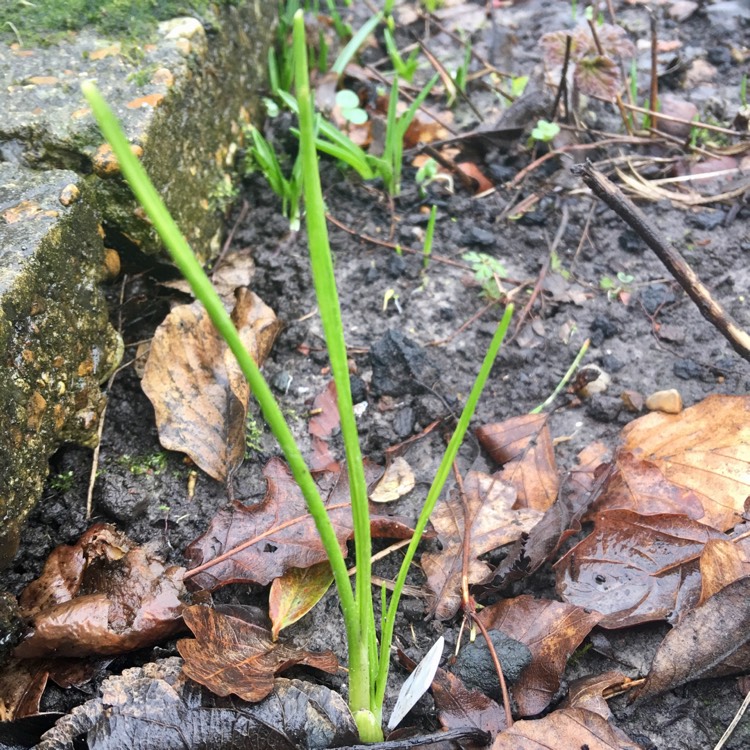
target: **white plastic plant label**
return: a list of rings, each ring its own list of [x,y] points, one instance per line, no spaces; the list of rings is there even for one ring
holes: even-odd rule
[[[394,729],[404,718],[430,686],[437,671],[444,648],[444,639],[442,635],[431,648],[404,683],[400,691],[398,699],[387,725],[389,731]]]

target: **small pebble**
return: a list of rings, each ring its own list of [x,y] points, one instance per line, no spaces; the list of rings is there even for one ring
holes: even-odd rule
[[[682,410],[683,406],[680,393],[674,389],[672,389],[654,392],[646,398],[646,406],[649,411],[659,411],[669,414],[679,414]]]
[[[638,392],[634,390],[626,390],[621,393],[621,398],[625,407],[629,412],[638,413],[642,411],[644,406],[644,397]]]
[[[596,394],[587,402],[586,409],[586,414],[591,418],[599,422],[606,423],[614,422],[619,415],[623,407],[623,403],[620,398],[600,394]]]

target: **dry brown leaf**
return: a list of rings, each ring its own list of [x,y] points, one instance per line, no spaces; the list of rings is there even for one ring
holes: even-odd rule
[[[281,577],[274,580],[269,591],[269,616],[272,622],[271,638],[276,641],[281,630],[299,620],[313,608],[325,594],[333,582],[333,576],[329,562],[323,562],[305,569],[291,568]]]
[[[609,723],[597,713],[577,708],[559,709],[538,721],[522,720],[514,723],[512,727],[498,736],[492,746],[491,750],[571,750],[585,747],[589,750],[643,750],[640,746],[633,742],[620,730]]]
[[[469,690],[457,676],[440,668],[439,667],[431,687],[439,722],[445,730],[469,727],[474,727],[493,736],[507,727],[505,713],[499,704],[479,690]]]
[[[665,637],[658,649],[645,683],[637,695],[639,701],[694,680],[731,675],[747,671],[750,667],[750,577],[746,576],[729,584],[707,600],[700,606],[685,615],[681,620]]]
[[[259,702],[272,691],[275,676],[292,666],[301,664],[332,673],[338,670],[338,662],[333,652],[314,653],[272,640],[269,631],[243,620],[222,614],[205,606],[191,606],[184,610],[185,623],[195,635],[195,639],[181,639],[177,644],[178,651],[184,660],[183,671],[191,679],[203,685],[219,696],[236,695],[249,702]]]
[[[750,396],[714,395],[676,415],[653,413],[631,422],[622,432],[624,443],[615,456],[620,478],[612,481],[607,492],[596,505],[596,511],[617,508],[628,508],[642,514],[681,513],[721,531],[730,529],[741,521],[750,492]]]
[[[526,508],[513,510],[517,494],[512,486],[481,472],[469,472],[465,481],[465,489],[469,523],[470,543],[468,579],[471,584],[485,583],[491,574],[490,566],[476,558],[496,548],[514,541],[529,531],[542,516],[541,512]],[[463,545],[465,525],[464,507],[458,493],[451,493],[450,497],[443,499],[434,509],[431,520],[443,546],[442,552],[427,552],[422,555],[421,563],[426,576],[428,589],[435,594],[433,613],[438,619],[448,619],[456,613],[460,605]]]
[[[12,659],[5,663],[0,671],[0,722],[8,722],[39,713],[40,702],[47,684],[49,671],[40,660],[28,660]]]
[[[143,389],[154,406],[160,442],[166,449],[184,452],[205,472],[219,481],[226,481],[242,462],[245,449],[245,424],[249,395],[249,387],[233,355],[215,329],[201,304],[196,302],[174,308],[157,330],[153,339],[142,382]],[[269,352],[279,328],[275,313],[248,289],[239,289],[232,318],[246,347],[255,361],[260,365]]]
[[[378,503],[386,503],[395,501],[411,492],[414,488],[416,482],[413,471],[406,460],[402,457],[396,457],[387,467],[384,475],[370,494],[370,501]]]
[[[586,709],[598,714],[605,719],[610,719],[611,713],[605,695],[616,689],[618,694],[628,689],[633,681],[621,672],[614,670],[597,675],[593,675],[573,681],[568,688],[568,694],[559,708],[573,707]]]
[[[513,686],[512,693],[520,716],[534,716],[546,709],[560,686],[560,680],[570,656],[601,618],[598,613],[560,602],[536,599],[529,594],[511,599],[507,599],[481,610],[478,617],[488,629],[496,629],[526,645],[532,653],[532,661],[523,671]]]
[[[516,507],[527,507],[545,511],[554,503],[558,491],[559,483],[552,442],[546,415],[528,414],[506,420],[502,422],[483,426],[477,430],[477,437],[494,461],[503,466],[502,479],[515,487],[517,492]]]
[[[698,606],[729,584],[738,579],[750,575],[750,555],[746,545],[739,544],[728,540],[716,539],[707,541],[700,558],[701,591]],[[749,542],[746,538],[743,542]]]
[[[42,575],[26,588],[20,598],[21,612],[32,620],[33,630],[14,652],[19,658],[81,656],[96,654],[117,654],[151,645],[172,635],[182,629],[181,618],[184,568],[169,567],[146,549],[138,547],[112,527],[104,524],[97,524],[87,531],[75,545],[57,547],[47,560]]]
[[[339,466],[328,445],[328,441],[340,425],[335,382],[331,380],[324,390],[315,397],[312,409],[313,415],[308,424],[308,431],[312,438],[312,455],[309,466],[312,472],[339,470]]]
[[[708,540],[726,538],[722,533],[682,515],[668,514],[645,516],[626,510],[612,510],[596,515],[592,533],[567,553],[556,565],[558,593],[569,603],[601,612],[604,616],[599,625],[608,628],[621,628],[653,620],[664,619],[677,609],[679,593],[685,578],[697,568],[697,562]]]
[[[212,284],[227,308],[233,306],[236,289],[249,286],[255,274],[255,266],[249,248],[237,248],[229,251],[223,256],[219,265],[214,268],[211,274]],[[163,282],[163,286],[176,290],[194,297],[190,284],[183,278],[178,280]]]
[[[203,588],[211,590],[233,582],[250,582],[267,585],[293,567],[306,568],[328,559],[312,518],[309,514],[303,497],[287,466],[280,459],[274,458],[266,466],[263,473],[269,487],[263,501],[250,507],[236,501],[231,509],[219,512],[212,521],[206,533],[190,544],[185,553],[193,568],[213,560],[239,547],[244,547],[224,560],[211,565],[204,571],[190,575],[192,581]],[[346,554],[346,542],[353,534],[347,473],[343,470],[339,472],[327,472],[318,477],[334,529],[342,551]],[[372,536],[409,538],[412,532],[404,518],[385,514],[383,506],[372,505],[370,510]],[[380,477],[382,469],[366,462],[365,471],[369,486]]]
[[[495,572],[488,588],[498,590],[533,573],[552,556],[568,538],[581,529],[580,521],[599,495],[606,488],[611,476],[610,465],[603,463],[607,450],[602,444],[594,443],[578,455],[579,466],[564,477],[559,490],[557,499],[527,536],[522,537],[513,547]]]

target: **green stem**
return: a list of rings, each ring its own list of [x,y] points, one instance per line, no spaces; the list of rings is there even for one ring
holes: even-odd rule
[[[383,703],[390,661],[390,654],[396,615],[400,599],[413,558],[433,510],[451,470],[452,464],[462,442],[501,345],[509,327],[513,311],[513,305],[509,304],[497,328],[484,359],[483,363],[463,410],[457,426],[450,441],[429,491],[397,577],[390,600],[381,635],[381,647],[379,661],[379,670],[375,696],[375,704],[381,707]]]
[[[174,221],[139,161],[133,154],[116,118],[92,82],[86,82],[81,86],[103,133],[117,157],[121,169],[136,197],[149,217],[177,266],[190,285],[197,299],[201,301],[213,323],[234,354],[260,406],[264,418],[277,440],[288,462],[293,475],[301,490],[329,558],[340,599],[349,643],[356,643],[359,637],[358,609],[350,583],[344,558],[323,501],[292,434],[272,393],[257,365],[244,346],[230,317],[199,262]]]
[[[536,414],[540,413],[546,408],[551,405],[571,378],[579,366],[590,345],[590,339],[586,339],[583,343],[579,351],[571,365],[551,395],[541,404],[531,410],[530,414]]]
[[[371,711],[370,643],[375,626],[371,595],[371,536],[367,488],[353,405],[345,340],[328,236],[315,141],[315,122],[310,88],[303,12],[299,11],[294,16],[293,35],[296,93],[299,110],[300,140],[309,250],[313,278],[331,366],[336,388],[342,435],[346,454],[354,533],[356,562],[355,605],[358,622],[357,639],[349,639],[349,662],[350,707],[354,715],[362,717],[365,733],[371,732],[370,719],[364,719],[363,711]],[[363,742],[370,739],[360,735]]]

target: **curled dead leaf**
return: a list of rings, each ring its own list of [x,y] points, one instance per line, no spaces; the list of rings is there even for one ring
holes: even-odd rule
[[[314,653],[272,640],[270,633],[263,628],[235,617],[224,615],[208,607],[194,606],[184,609],[184,621],[196,638],[178,640],[177,648],[184,660],[183,671],[191,679],[207,687],[214,693],[221,696],[233,694],[250,702],[260,701],[272,691],[275,675],[295,665],[301,664],[332,673],[338,670],[338,662],[333,652]]]
[[[17,648],[15,654],[18,658],[80,656],[96,654],[117,654],[151,645],[172,635],[182,629],[183,568],[168,566],[145,548],[136,546],[111,526],[99,523],[87,531],[74,546],[59,546],[50,555],[41,576],[29,585],[20,597],[21,611],[32,620],[33,630]]]
[[[143,390],[154,406],[160,442],[166,449],[184,452],[205,472],[219,481],[226,481],[243,461],[245,448],[245,423],[250,392],[249,387],[233,355],[216,330],[201,304],[197,302],[175,307],[159,327],[153,338],[142,381]],[[246,347],[255,361],[261,365],[270,350],[280,325],[271,309],[249,289],[237,289],[237,298],[232,318]]]

